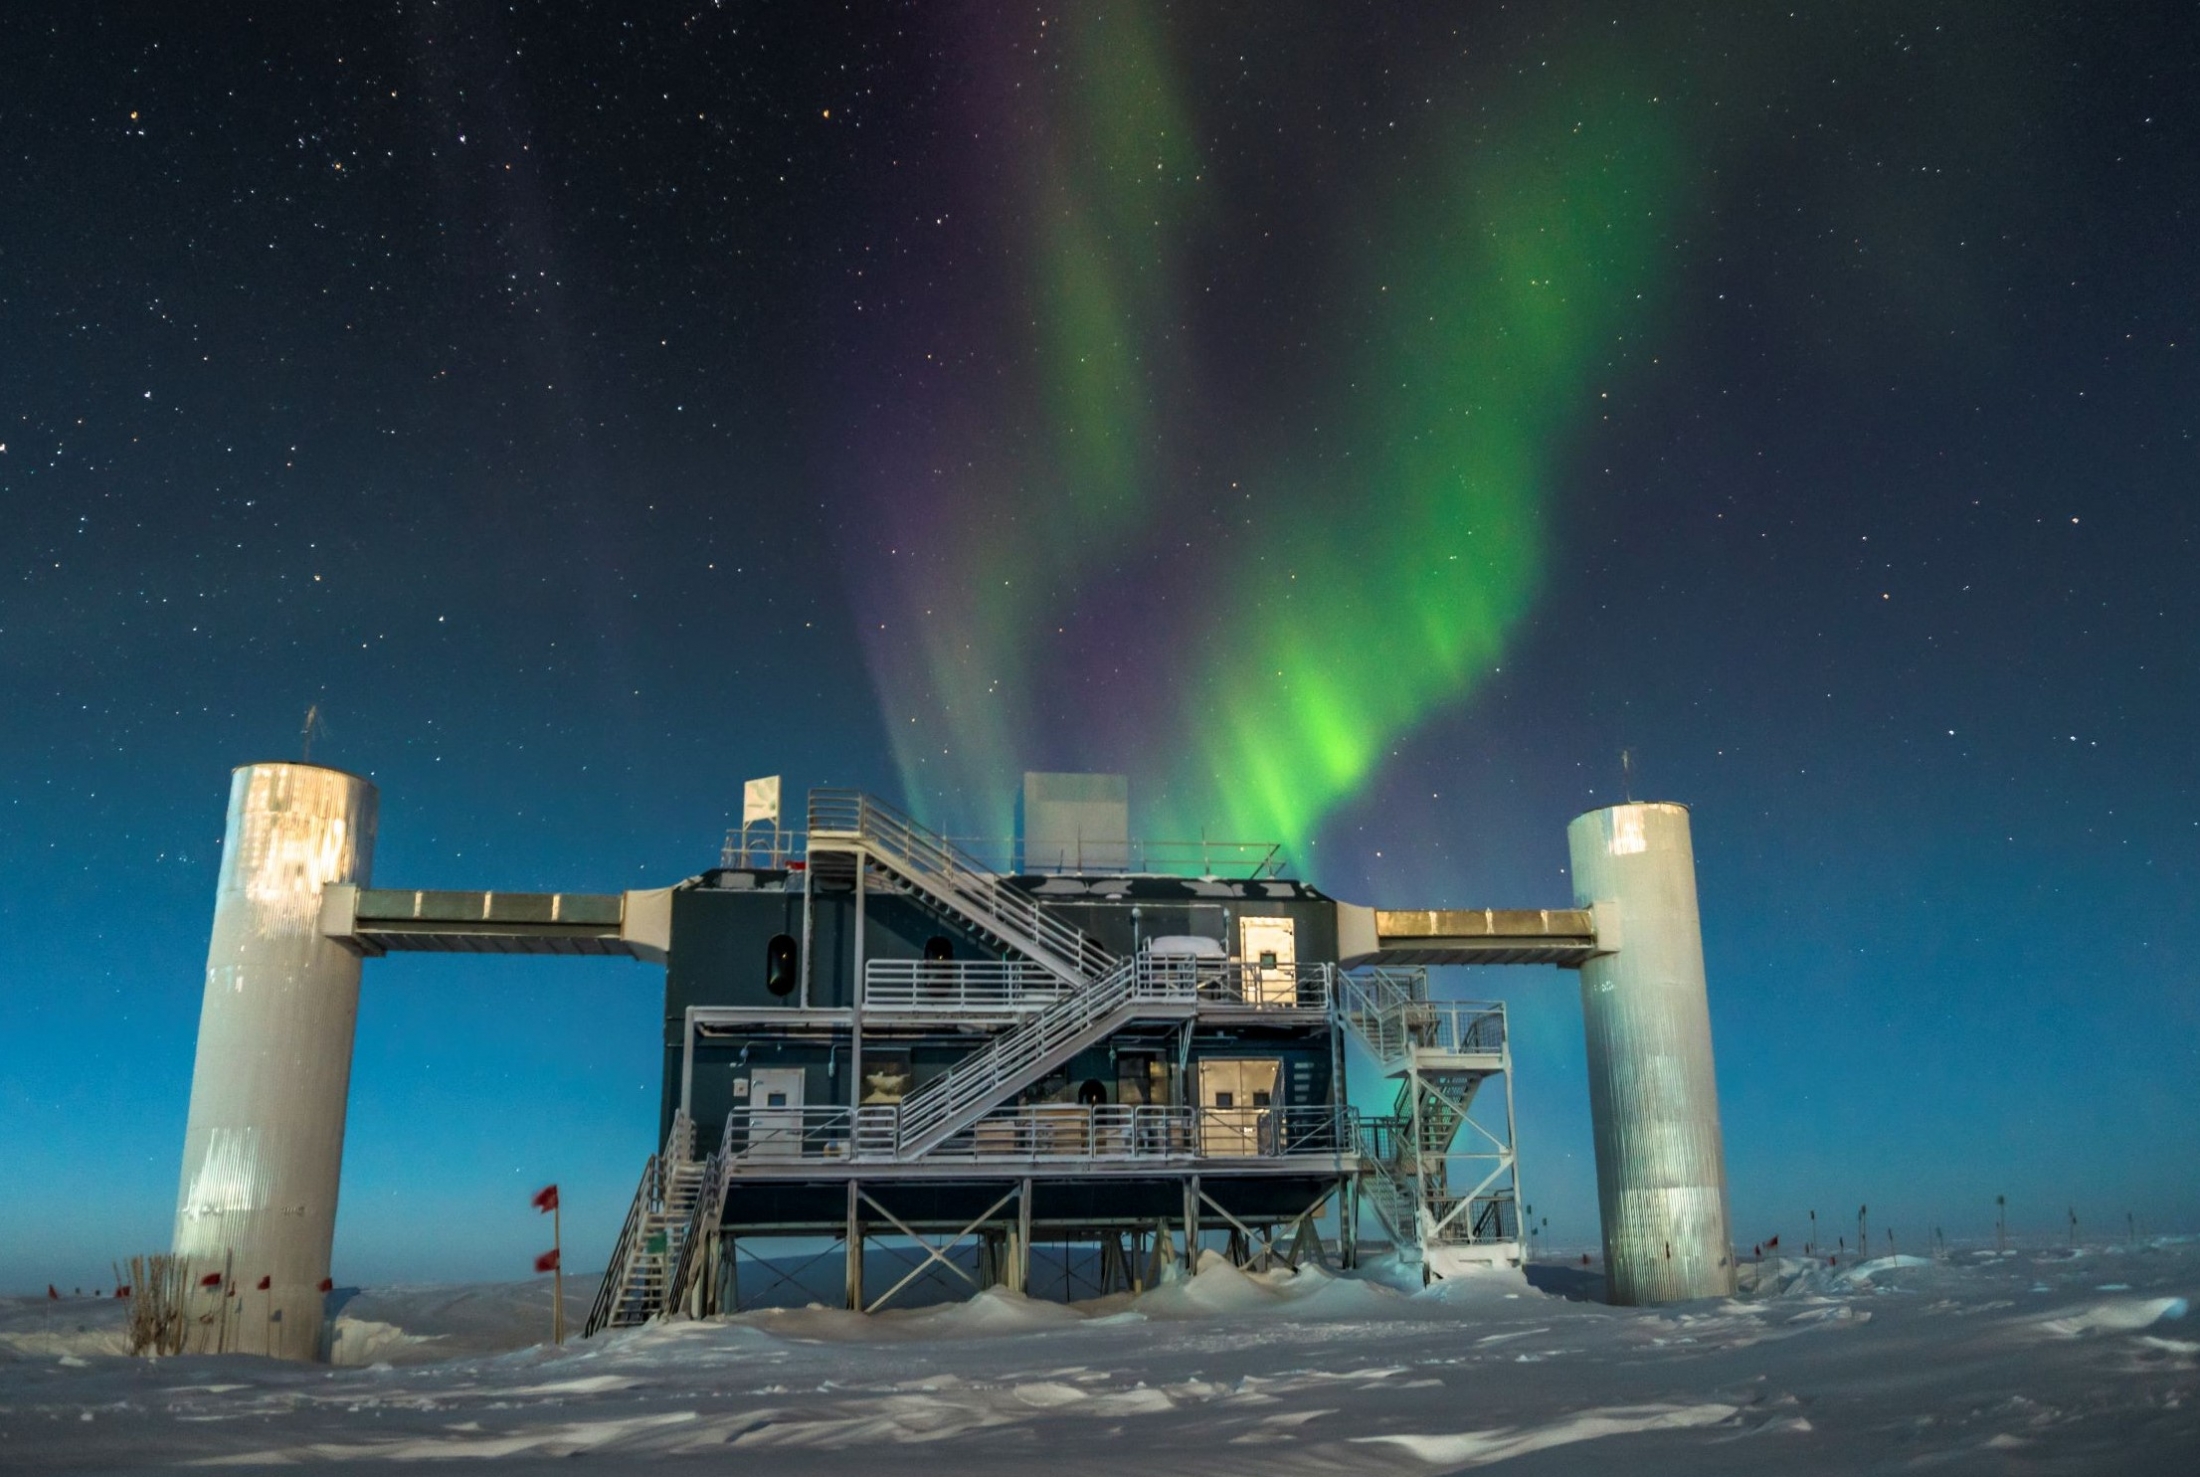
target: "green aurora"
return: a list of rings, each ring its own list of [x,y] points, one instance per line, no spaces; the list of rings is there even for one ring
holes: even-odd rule
[[[1428,201],[1399,207],[1361,292],[1380,305],[1357,382],[1378,388],[1347,439],[1355,472],[1284,498],[1294,515],[1266,525],[1264,541],[1235,576],[1240,594],[1203,648],[1227,656],[1187,683],[1186,729],[1206,736],[1188,791],[1213,795],[1212,816],[1238,836],[1274,837],[1300,849],[1331,810],[1369,780],[1387,749],[1439,707],[1464,701],[1502,658],[1508,636],[1534,602],[1546,564],[1546,508],[1568,431],[1593,419],[1612,382],[1619,340],[1644,317],[1655,283],[1654,259],[1674,189],[1675,151],[1652,103],[1613,98],[1590,116],[1545,114],[1509,129],[1502,141],[1455,149],[1431,175]]]
[[[1319,460],[1288,427],[1263,438],[1250,466],[1276,515],[1232,536],[1159,616],[1135,556],[1169,540],[1190,496],[1175,447],[1203,378],[1229,379],[1229,345],[1188,342],[1188,261],[1214,237],[1221,182],[1204,170],[1164,29],[1133,5],[1058,26],[1047,41],[1067,71],[1013,171],[1027,198],[1006,250],[1024,263],[1020,360],[1028,369],[971,411],[992,444],[942,496],[943,565],[916,595],[920,670],[889,657],[877,663],[906,794],[921,813],[1003,834],[1002,776],[1066,751],[1133,774],[1142,832],[1282,840],[1300,859],[1325,818],[1371,779],[1391,746],[1436,711],[1469,699],[1535,598],[1544,573],[1546,509],[1569,430],[1591,423],[1627,336],[1655,304],[1658,251],[1675,190],[1677,151],[1656,105],[1611,66],[1574,66],[1566,110],[1492,102],[1450,131],[1436,126],[1409,183],[1366,205],[1340,277],[1347,294]],[[1151,684],[1170,694],[1128,733],[1048,651],[1048,635],[1075,611],[1126,611],[1173,627],[1153,648],[1184,654]]]

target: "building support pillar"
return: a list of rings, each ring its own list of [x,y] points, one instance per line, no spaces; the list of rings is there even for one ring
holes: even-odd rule
[[[1686,807],[1667,803],[1628,803],[1583,814],[1567,828],[1576,903],[1599,914],[1598,943],[1611,949],[1582,965],[1581,982],[1608,1296],[1614,1304],[1634,1305],[1733,1295],[1736,1284],[1690,825]]]
[[[208,953],[172,1244],[195,1294],[204,1277],[220,1275],[219,1318],[187,1329],[186,1352],[212,1352],[222,1341],[232,1300],[242,1318],[265,1326],[241,1335],[243,1347],[298,1361],[321,1358],[362,956],[321,933],[322,894],[334,884],[368,884],[378,805],[374,786],[363,778],[310,764],[270,763],[243,766],[234,772]]]
[[[860,1209],[860,1191],[857,1181],[851,1177],[846,1184],[846,1215],[844,1235],[846,1242],[846,1307],[852,1311],[862,1311],[864,1307],[864,1258],[865,1232]]]
[[[1031,1245],[1033,1206],[1033,1180],[1027,1176],[1021,1181],[1018,1196],[1018,1220],[1014,1241],[1011,1247],[1010,1264],[1012,1290],[1019,1294],[1028,1296],[1031,1258]]]

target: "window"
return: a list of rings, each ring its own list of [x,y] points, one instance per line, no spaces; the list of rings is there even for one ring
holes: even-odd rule
[[[765,984],[768,991],[774,996],[785,997],[795,992],[798,982],[798,945],[792,936],[782,933],[773,936],[767,944]]]
[[[927,938],[923,946],[923,959],[927,962],[951,962],[954,957],[952,941],[943,935],[934,935]]]

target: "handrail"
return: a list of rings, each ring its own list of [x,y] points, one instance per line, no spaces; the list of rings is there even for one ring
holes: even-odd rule
[[[846,1156],[855,1110],[845,1106],[823,1107],[734,1109],[728,1116],[721,1150],[729,1163]]]
[[[659,1156],[652,1154],[646,1160],[636,1193],[614,1247],[602,1282],[583,1329],[583,1337],[590,1337],[607,1324],[625,1288],[629,1263],[649,1205],[658,1195]]]
[[[666,1289],[665,1311],[669,1313],[685,1304],[693,1284],[707,1263],[706,1243],[714,1239],[721,1220],[729,1174],[731,1114],[717,1149],[709,1157],[681,1246],[679,1257]]]
[[[813,851],[821,834],[855,836],[913,880],[936,889],[980,924],[998,929],[1014,945],[1076,985],[1087,983],[1112,965],[1112,956],[1080,929],[1066,923],[942,837],[871,796],[858,791],[823,789],[809,793],[808,827]]]
[[[904,1159],[922,1153],[955,1128],[947,1127],[974,1110],[982,1112],[1019,1087],[1035,1068],[1105,1019],[1137,1002],[1195,1005],[1198,977],[1190,962],[1135,956],[1125,959],[1090,987],[1066,994],[1054,1004],[998,1036],[902,1101],[898,1151]]]
[[[1376,969],[1339,975],[1339,996],[1344,1022],[1386,1066],[1403,1061],[1410,1050],[1443,1055],[1502,1055],[1506,1039],[1505,1009],[1502,1003],[1427,999],[1424,971]]]
[[[1099,1161],[1161,1158],[1334,1157],[1356,1153],[1364,1137],[1357,1110],[1327,1105],[1229,1108],[1123,1104],[1080,1105],[1055,1103],[996,1109],[949,1135],[925,1154],[927,1161],[1004,1158]],[[738,1109],[729,1115],[725,1136],[727,1175],[737,1175],[743,1166],[796,1160],[892,1158],[895,1146],[893,1105],[872,1105],[864,1108]],[[761,1140],[767,1152],[753,1152]]]
[[[662,1152],[648,1157],[632,1203],[582,1334],[590,1337],[615,1317],[630,1285],[635,1264],[641,1252],[641,1232],[652,1215],[662,1210],[671,1167],[692,1157],[695,1125],[685,1110],[676,1111]]]
[[[863,1000],[864,1009],[959,1015],[971,1012],[1040,1010],[1059,999],[1066,988],[1059,975],[1041,965],[1023,960],[946,961],[879,959],[866,960]]]
[[[1231,877],[1258,880],[1281,876],[1285,860],[1280,842],[1130,838],[1123,842],[1103,842],[1051,852],[1030,850],[1021,838],[941,836],[944,842],[985,869],[1002,875],[1083,876]],[[807,863],[809,834],[801,829],[751,830],[728,828],[722,837],[720,867],[788,871]]]
[[[1040,1104],[997,1110],[949,1136],[926,1156],[935,1160],[998,1158],[1095,1161],[1156,1158],[1337,1157],[1355,1152],[1358,1118],[1354,1109],[1327,1105],[1230,1108],[1199,1106]]]

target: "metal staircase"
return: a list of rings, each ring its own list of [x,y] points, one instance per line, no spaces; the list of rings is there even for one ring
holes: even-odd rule
[[[907,1161],[926,1153],[1078,1053],[1136,1020],[1187,1015],[1197,1008],[1197,976],[1189,964],[1140,956],[1122,960],[1096,982],[1064,995],[1052,1005],[1001,1034],[901,1101],[896,1136],[896,1157]]]
[[[680,1239],[677,1259],[663,1302],[664,1312],[686,1311],[698,1317],[715,1312],[714,1253],[723,1215],[734,1145],[730,1124],[721,1134],[719,1147],[704,1163],[687,1226]]]
[[[648,1160],[583,1333],[588,1337],[601,1329],[640,1326],[669,1309],[671,1292],[696,1215],[710,1165],[694,1158],[694,1125],[684,1112],[677,1114],[663,1151]]]
[[[1519,1256],[1516,1164],[1511,1144],[1510,1061],[1502,1006],[1429,1000],[1424,971],[1377,970],[1345,977],[1338,1004],[1344,1022],[1399,1084],[1391,1115],[1361,1121],[1362,1198],[1375,1209],[1401,1257],[1430,1269]],[[1493,1133],[1473,1116],[1476,1097],[1488,1078],[1506,1077],[1504,1132]],[[1485,1171],[1463,1194],[1453,1188],[1454,1164]]]
[[[935,833],[869,795],[849,790],[812,789],[808,804],[808,861],[815,875],[829,875],[833,857],[867,854],[981,937],[1036,961],[1073,988],[1091,985],[1115,965],[1112,956],[1095,941]]]

